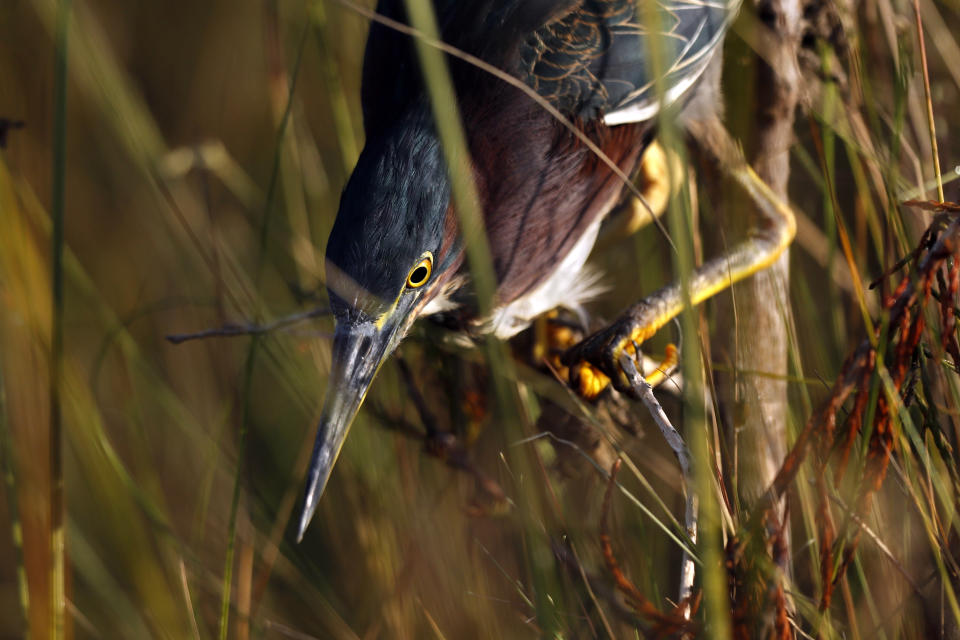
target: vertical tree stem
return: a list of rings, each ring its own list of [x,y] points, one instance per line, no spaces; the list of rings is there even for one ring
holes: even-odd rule
[[[727,421],[734,432],[737,457],[737,495],[748,508],[768,487],[786,452],[787,392],[786,382],[788,342],[786,316],[789,312],[789,254],[785,252],[772,267],[735,286],[728,344],[734,345],[735,374],[728,404],[733,410]],[[790,148],[794,139],[794,115],[798,101],[800,78],[797,62],[802,11],[799,0],[758,0],[755,7],[762,24],[758,40],[761,48],[756,70],[756,111],[748,113],[746,120],[750,161],[760,178],[784,201],[788,200],[787,188],[790,174]],[[754,217],[739,211],[731,221],[736,236],[749,227]],[[743,371],[763,372],[763,375],[748,374]]]

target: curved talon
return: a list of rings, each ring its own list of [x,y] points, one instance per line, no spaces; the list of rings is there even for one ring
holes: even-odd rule
[[[609,387],[611,380],[607,375],[588,362],[581,362],[579,366],[571,368],[571,381],[575,387],[578,394],[585,399],[591,401],[595,399]]]
[[[630,309],[610,326],[588,337],[565,352],[560,359],[562,364],[570,368],[570,383],[584,398],[593,399],[612,382],[615,389],[633,397],[634,393],[629,380],[622,370],[619,363],[620,356],[625,353],[636,359],[641,355],[639,347],[669,320],[657,298],[652,297]]]
[[[594,400],[612,384],[620,392],[631,396],[636,395],[632,384],[620,365],[620,357],[625,354],[633,360],[642,362],[642,355],[639,342],[633,339],[633,335],[641,335],[644,331],[634,331],[624,340],[614,340],[607,338],[610,333],[616,334],[618,327],[614,325],[605,330],[597,333],[567,351],[561,359],[565,362],[577,363],[569,366],[571,384],[580,396],[588,400]],[[644,379],[652,386],[660,385],[678,364],[678,348],[672,343],[667,345],[663,361]]]
[[[679,362],[679,351],[675,344],[670,343],[666,346],[664,358],[655,370],[644,378],[652,387],[656,387],[667,379],[667,378],[677,366]]]

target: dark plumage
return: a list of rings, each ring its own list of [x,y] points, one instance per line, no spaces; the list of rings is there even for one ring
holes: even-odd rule
[[[368,142],[344,191],[339,212],[328,241],[327,261],[338,267],[375,299],[391,303],[402,288],[410,265],[427,249],[438,256],[438,268],[443,270],[455,256],[451,250],[440,254],[446,220],[442,213],[449,204],[450,189],[439,141],[433,133],[429,110],[424,106],[411,109],[395,120],[387,131]],[[441,215],[401,216],[400,211],[441,212]],[[350,297],[346,291],[333,291],[337,298]],[[364,304],[376,304],[369,297]],[[355,305],[356,299],[346,301]]]
[[[377,368],[396,346],[417,316],[452,309],[462,328],[507,336],[521,329],[535,316],[559,304],[577,304],[585,289],[577,286],[600,221],[622,195],[623,183],[587,146],[526,93],[460,60],[449,59],[469,147],[498,285],[494,319],[476,318],[451,201],[449,181],[411,38],[376,22],[371,27],[363,68],[362,101],[367,143],[343,195],[338,216],[328,244],[328,284],[337,321],[330,385],[310,472],[300,532],[306,527],[353,417]],[[433,0],[443,40],[519,78],[581,129],[626,174],[633,173],[652,134],[651,120],[661,103],[683,99],[705,68],[740,0],[660,0],[655,4],[633,0]],[[404,22],[404,0],[380,0],[377,13]],[[407,276],[426,261],[433,271],[425,283]],[[664,67],[656,87],[652,52]]]
[[[711,41],[719,35],[728,16],[725,3],[694,0],[656,3],[652,17],[661,24],[643,24],[644,10],[633,0],[584,2],[574,10],[542,26],[526,39],[520,51],[520,77],[564,112],[577,115],[584,120],[600,118],[605,113],[633,105],[652,103],[655,98],[652,67],[650,60],[651,32],[660,34],[655,46],[660,47],[667,73],[664,78],[665,85],[676,85],[691,72],[701,70],[711,51]]]

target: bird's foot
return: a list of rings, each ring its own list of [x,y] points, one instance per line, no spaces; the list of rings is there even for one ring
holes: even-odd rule
[[[662,313],[657,314],[658,304],[656,299],[649,299],[630,308],[619,318],[605,328],[593,334],[565,351],[560,359],[562,364],[568,368],[570,383],[583,398],[590,399],[596,398],[611,385],[618,391],[632,397],[636,394],[630,379],[620,366],[621,356],[626,355],[636,363],[639,370],[652,369],[644,378],[654,387],[662,382],[677,365],[678,351],[674,344],[668,345],[662,362],[652,368],[644,366],[640,345],[654,334],[665,323]]]
[[[582,342],[587,333],[586,329],[577,318],[568,316],[560,309],[549,312],[538,318],[535,328],[535,340],[533,350],[533,360],[538,363],[546,362],[549,368],[561,379],[577,380],[574,386],[583,398],[594,401],[609,385],[609,378],[591,365],[584,363],[577,363],[571,369],[565,359],[565,355],[569,350]]]

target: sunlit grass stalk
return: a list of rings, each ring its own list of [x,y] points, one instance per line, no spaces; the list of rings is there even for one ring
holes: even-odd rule
[[[823,103],[823,123],[822,131],[823,149],[823,164],[822,169],[827,177],[826,184],[831,186],[836,180],[836,135],[834,130],[829,124],[834,118],[838,104],[836,88],[833,83],[827,83],[824,90]],[[832,269],[837,253],[837,236],[836,213],[833,208],[833,199],[828,190],[824,189],[822,200],[824,213],[822,217],[829,248],[827,267]],[[843,344],[843,311],[838,288],[831,278],[828,282],[828,296],[829,306],[833,311],[831,315],[833,335],[837,345]],[[822,55],[824,73],[829,74],[828,56]]]
[[[280,173],[281,193],[276,199],[284,203],[283,209],[286,217],[287,231],[285,239],[287,243],[287,251],[295,264],[297,273],[295,283],[303,292],[317,289],[321,274],[322,265],[318,264],[318,255],[312,240],[308,210],[305,198],[307,190],[304,181],[303,166],[305,149],[301,151],[301,144],[310,144],[299,132],[298,120],[296,114],[290,114],[285,133]],[[273,105],[277,111],[282,113],[287,108],[285,103]],[[286,79],[286,74],[282,67],[273,73]]]
[[[831,203],[838,238],[853,281],[853,288],[869,339],[875,344],[874,325],[866,301],[864,292],[866,289],[863,285],[845,224],[841,215],[841,211],[833,177],[833,171],[829,168],[822,135],[823,129],[817,126],[814,120],[810,119],[811,133],[817,152],[825,182],[825,187]]]
[[[859,552],[853,562],[853,567],[856,573],[860,588],[863,590],[864,598],[867,605],[869,615],[872,626],[876,629],[881,624],[880,613],[878,605],[873,595],[873,591],[864,569],[864,560]],[[875,635],[882,640],[886,640],[887,634],[882,629]]]
[[[146,378],[145,384],[158,396],[159,403],[166,407],[173,424],[183,426],[183,431],[176,432],[175,437],[191,439],[195,434],[203,435],[210,448],[217,450],[218,433],[208,434],[204,425],[198,424],[158,373],[151,368],[157,363],[147,359],[128,330],[126,322],[116,316],[103,299],[94,282],[70,249],[65,246],[64,253],[65,275],[71,287],[78,295],[78,302],[95,311],[100,323],[114,334],[112,338],[130,368]],[[148,518],[154,531],[161,532],[174,547],[177,554],[190,556],[190,550],[197,542],[184,547],[173,531],[168,514],[139,485],[112,445],[107,435],[98,424],[90,425],[97,429],[94,439],[119,480]],[[92,581],[100,585],[106,584],[106,568],[97,567],[94,548],[85,543],[82,550],[75,549],[80,529],[73,525],[69,533],[72,548],[71,559],[80,574],[86,577],[99,576]],[[300,382],[301,378],[292,375],[281,366],[275,366],[270,373],[284,382],[279,388],[290,390],[297,389],[302,393],[289,399],[299,405],[302,413],[308,413],[314,398],[307,398]],[[51,221],[27,189],[17,195],[26,203],[30,222],[49,234],[52,228]],[[288,353],[277,354],[264,346],[279,347],[280,343],[275,341],[269,345],[261,345],[261,350],[270,355],[272,360],[293,361],[292,355]],[[119,610],[121,606],[117,599],[122,587],[114,584],[112,592],[104,595],[114,602],[113,606]],[[217,465],[215,459],[210,459],[211,476],[206,485],[212,484]],[[128,613],[136,610],[131,600],[124,600],[122,609]],[[203,519],[206,512],[201,500],[198,512]],[[90,385],[96,389],[95,375]]]
[[[480,311],[484,315],[492,309],[495,281],[490,251],[484,231],[483,216],[470,162],[469,150],[457,106],[457,100],[444,55],[418,38],[415,42],[422,67],[426,86],[433,108],[437,130],[448,164],[455,210],[460,219],[461,229]],[[439,32],[432,6],[425,0],[405,0],[412,26],[432,40],[439,40]]]
[[[261,336],[254,335],[251,340],[246,356],[243,383],[241,389],[241,403],[240,430],[238,436],[238,451],[228,529],[228,540],[224,571],[219,632],[219,640],[225,640],[228,632],[237,520],[249,421],[253,371]],[[272,167],[259,234],[259,248],[254,279],[255,284],[259,285],[265,265],[270,222],[279,179],[286,131],[291,118],[294,95],[308,32],[306,27],[299,41],[297,55],[291,72],[286,105],[277,132]],[[256,315],[258,322],[262,315],[258,310]]]
[[[51,606],[50,637],[54,640],[65,638],[65,512],[63,466],[62,402],[61,385],[63,374],[64,341],[63,330],[64,308],[64,279],[63,272],[65,201],[67,93],[67,52],[71,5],[71,0],[59,0],[55,41],[52,192],[52,292],[51,348],[50,352],[49,503],[51,542],[50,588]]]
[[[679,197],[670,198],[668,211],[670,235],[673,239],[674,276],[680,282],[684,305],[679,317],[681,335],[687,336],[681,355],[681,369],[684,373],[683,400],[683,424],[692,457],[694,485],[689,488],[699,500],[699,517],[697,537],[697,554],[702,562],[700,579],[705,607],[705,620],[712,638],[723,640],[729,639],[731,630],[730,607],[723,561],[722,519],[714,473],[714,458],[711,450],[708,424],[706,418],[704,368],[699,331],[698,311],[691,305],[690,278],[695,269],[694,239],[696,234],[689,190],[686,186]],[[641,3],[639,14],[649,29],[648,52],[654,72],[656,94],[661,101],[666,96],[662,71],[666,69],[665,38],[653,35],[662,32],[658,27],[663,19],[659,5],[651,0]],[[682,152],[682,140],[668,110],[660,113],[658,136],[664,147]],[[687,184],[680,176],[673,175],[668,163],[668,180]]]
[[[291,71],[286,105],[276,133],[271,172],[265,198],[259,233],[258,255],[255,272],[255,285],[259,285],[266,259],[271,217],[281,170],[282,157],[287,128],[292,117],[293,101],[309,28],[305,28],[299,40],[296,59]]]
[[[892,123],[888,143],[890,147],[890,157],[896,158],[903,154],[907,142],[906,131],[909,85],[908,69],[902,62],[894,77],[895,81],[893,95]],[[889,209],[885,218],[888,228],[887,242],[891,237],[900,243],[896,246],[886,246],[882,248],[889,252],[896,252],[898,257],[911,249],[904,230],[904,224],[899,211],[899,192],[897,186],[901,176],[900,162],[888,162],[885,182],[889,193],[888,197]]]
[[[923,452],[925,448],[908,410],[904,405],[902,398],[882,360],[878,358],[878,372],[891,413],[891,425],[901,440],[900,456],[908,481],[904,485],[912,499],[917,512],[921,517],[921,521],[930,546],[932,556],[942,579],[941,584],[954,619],[960,619],[960,602],[953,587],[949,569],[944,562],[944,554],[950,555],[949,549],[945,551],[936,524],[935,503],[930,496],[931,504],[927,508],[919,496],[925,493],[922,489],[918,492],[915,487],[923,487],[923,482],[918,480],[915,464],[907,441],[912,439],[916,450]],[[928,473],[937,473],[936,468],[928,468]],[[929,460],[924,460],[924,468],[928,465]]]
[[[324,4],[325,0],[314,0],[309,6],[309,13],[320,55],[320,61],[335,131],[335,137],[338,143],[344,172],[348,174],[356,163],[359,153],[359,144],[355,133],[349,104],[344,89],[339,69],[329,41],[329,25]]]
[[[690,337],[685,341],[682,357],[682,369],[684,373],[683,404],[684,428],[693,459],[693,491],[699,497],[700,505],[699,532],[697,551],[702,563],[700,574],[705,606],[705,616],[712,638],[723,640],[730,637],[730,616],[726,575],[723,563],[722,521],[714,472],[713,456],[710,449],[704,401],[704,372],[698,330],[697,312],[689,302],[689,277],[694,268],[692,245],[692,234],[696,231],[689,226],[690,217],[676,205],[671,204],[670,231],[677,248],[675,256],[676,274],[683,286],[684,295],[687,301],[679,317],[682,335]]]
[[[913,0],[922,74],[923,79],[926,103],[926,113],[928,124],[928,131],[930,139],[932,159],[937,185],[938,201],[944,201],[944,195],[937,141],[927,58],[919,0]]]
[[[426,41],[439,42],[440,36],[432,5],[426,0],[406,0],[411,26],[425,37],[414,38],[440,141],[448,166],[455,212],[458,216],[478,310],[481,317],[487,316],[493,309],[496,283],[491,254],[484,228],[484,220],[479,197],[474,180],[469,150],[450,73],[443,53]],[[509,363],[505,348],[493,337],[486,340],[486,351],[493,374],[492,379],[501,417],[512,421],[519,418],[520,408],[516,392],[507,386]]]
[[[228,631],[236,536],[237,521],[242,483],[242,472],[246,448],[252,389],[252,380],[260,336],[253,336],[248,350],[244,370],[241,399],[242,407],[240,419],[240,431],[238,435],[237,462],[229,518],[227,548],[224,570],[219,631],[218,640],[226,640]]]
[[[804,538],[810,541],[812,552],[806,555],[809,562],[809,574],[817,590],[821,589],[819,568],[817,560],[820,547],[817,536],[817,525],[815,489],[807,467],[800,470],[794,485],[796,492],[796,500],[791,502],[790,510],[801,514],[800,521]],[[794,305],[780,309],[787,326],[787,339],[788,371],[793,371],[793,378],[798,381],[806,380],[801,349],[796,324],[798,309],[817,309],[817,303]],[[792,582],[796,579],[798,558],[793,548],[789,566],[785,570],[784,588],[790,595],[795,612],[802,615],[803,611],[798,602],[799,588]],[[814,409],[808,384],[795,385],[800,398],[799,416],[809,416]],[[789,420],[785,426],[790,441],[794,443],[798,435],[796,414],[788,413]],[[790,519],[784,524],[790,530],[793,540],[797,539],[796,531],[791,527]],[[798,422],[802,426],[802,418]]]
[[[882,221],[880,213],[874,205],[874,201],[870,196],[870,190],[867,181],[864,163],[853,144],[847,142],[845,146],[848,161],[857,190],[865,205],[866,224],[870,238],[873,243],[873,251],[879,263],[883,264],[883,248]],[[863,264],[868,264],[866,260],[868,246],[858,247],[859,257],[863,260]]]
[[[25,638],[31,637],[29,628],[30,616],[29,586],[27,580],[23,549],[23,529],[19,513],[19,502],[17,492],[17,478],[13,448],[13,441],[7,414],[6,395],[2,367],[0,367],[0,467],[6,492],[6,502],[10,523],[11,535],[14,545],[17,579],[17,594],[25,626]]]
[[[455,212],[458,216],[479,314],[484,318],[494,309],[496,280],[479,197],[474,180],[468,144],[458,108],[458,102],[444,53],[433,44],[441,39],[432,4],[427,0],[405,0],[411,26],[423,36],[414,39],[434,117],[434,121],[448,167]],[[525,457],[515,461],[521,465],[519,473],[530,480],[518,482],[516,502],[521,507],[518,512],[523,522],[525,553],[535,598],[537,620],[543,634],[551,635],[559,629],[557,615],[558,601],[549,593],[555,583],[551,575],[551,562],[543,547],[549,543],[543,536],[541,508],[545,503],[546,484],[532,480],[543,467],[534,448],[525,448]],[[486,339],[485,344],[498,411],[498,418],[510,434],[523,434],[522,426],[530,417],[530,413],[522,403],[516,385],[510,385],[512,365],[503,344],[491,336]]]

